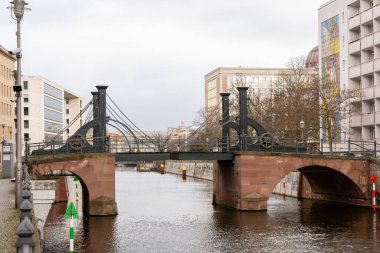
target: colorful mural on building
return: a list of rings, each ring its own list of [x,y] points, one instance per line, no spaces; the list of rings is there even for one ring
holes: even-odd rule
[[[322,104],[322,108],[328,109],[330,103],[339,96],[340,72],[339,64],[340,58],[339,24],[339,14],[321,23],[321,32],[320,36],[321,44],[321,81],[322,89],[328,100],[322,101],[328,104]],[[340,139],[340,137],[333,134],[338,132],[340,127],[340,123],[338,118],[339,112],[336,112],[332,114],[328,113],[329,117],[324,117],[322,124],[323,134],[323,139]],[[330,130],[330,134],[326,133],[326,126],[329,126]]]
[[[331,84],[339,85],[339,45],[340,47],[339,38],[339,14],[321,23],[321,42],[322,78],[322,85]]]

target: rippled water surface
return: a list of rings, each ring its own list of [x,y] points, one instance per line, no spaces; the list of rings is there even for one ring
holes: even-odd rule
[[[119,215],[112,217],[90,217],[79,220],[75,235],[75,252],[380,252],[380,227],[376,220],[380,221],[379,215],[374,215],[371,210],[340,205],[310,201],[301,201],[291,198],[282,199],[282,197],[273,195],[269,200],[267,212],[240,212],[212,206],[212,182],[188,178],[186,182],[176,175],[153,173],[139,173],[134,170],[116,171],[116,193]],[[44,229],[45,237],[44,246],[45,252],[69,252],[69,231],[68,222],[62,218],[67,204],[54,204]]]

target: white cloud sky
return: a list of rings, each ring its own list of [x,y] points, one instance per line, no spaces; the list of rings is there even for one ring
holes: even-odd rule
[[[69,89],[88,100],[96,85],[109,85],[108,92],[129,117],[143,130],[163,130],[170,126],[178,126],[182,120],[187,125],[191,125],[197,111],[204,106],[204,75],[218,67],[242,66],[247,67],[283,67],[290,57],[305,55],[318,43],[318,8],[327,0],[269,0],[265,1],[251,0],[238,0],[234,1],[218,0],[84,0],[77,1],[60,0],[27,0],[32,11],[25,14],[22,22],[23,74],[28,75],[42,76]],[[9,49],[16,48],[16,22],[11,19],[9,11],[5,9],[9,1],[1,1],[0,6],[0,44]]]

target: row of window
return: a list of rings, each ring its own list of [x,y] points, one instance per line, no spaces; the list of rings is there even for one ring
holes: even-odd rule
[[[8,85],[2,83],[0,87],[0,96],[5,97],[11,98],[11,97],[13,94],[12,87]]]
[[[3,115],[12,116],[12,106],[9,104],[2,102],[0,104],[0,113]]]
[[[13,77],[12,72],[13,70],[3,65],[1,65],[0,70],[0,77],[2,77],[8,80],[11,80]]]

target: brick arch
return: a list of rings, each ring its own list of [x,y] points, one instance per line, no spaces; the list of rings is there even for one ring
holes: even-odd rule
[[[343,159],[320,157],[315,157],[296,155],[266,155],[260,154],[250,155],[240,154],[235,156],[233,163],[214,163],[214,188],[213,203],[225,205],[241,210],[265,210],[267,207],[267,201],[276,185],[288,174],[294,171],[298,170],[306,175],[311,179],[313,188],[323,195],[325,200],[335,201],[353,204],[368,205],[368,199],[367,192],[369,169],[369,162],[365,160],[342,158]],[[341,186],[342,192],[347,191],[345,195],[339,194],[339,187],[329,187],[329,184],[322,181],[328,178],[342,185]],[[325,174],[325,176],[315,176]]]
[[[105,215],[113,215],[117,214],[117,208],[115,200],[115,163],[113,155],[107,155],[97,156],[89,156],[68,160],[55,160],[36,163],[32,162],[33,172],[37,177],[50,174],[54,171],[62,171],[60,172],[68,171],[79,177],[83,190],[83,206],[85,214],[102,216]]]

